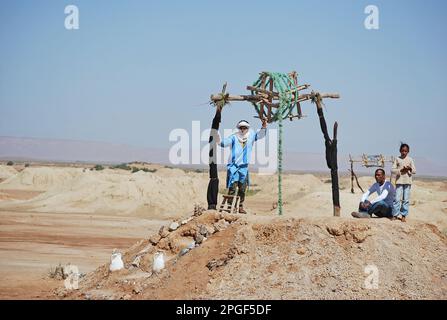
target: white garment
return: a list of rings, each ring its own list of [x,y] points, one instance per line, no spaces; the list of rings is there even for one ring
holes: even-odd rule
[[[373,204],[380,201],[384,200],[384,202],[387,198],[389,194],[388,188],[390,188],[390,183],[389,183],[385,180],[383,184],[381,185],[377,182],[372,185],[363,195],[360,202],[364,202],[369,196],[375,192],[377,192],[378,196],[370,202]]]
[[[240,128],[242,126],[246,126],[244,127],[250,128],[250,124],[249,123],[245,121],[242,121],[237,124],[237,128]]]
[[[248,129],[244,135],[241,131],[240,129],[236,134],[236,136],[239,142],[242,143],[246,143],[249,137],[250,133],[250,132]]]

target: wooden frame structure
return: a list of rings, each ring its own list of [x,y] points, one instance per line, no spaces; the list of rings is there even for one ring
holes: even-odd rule
[[[231,95],[225,91],[227,86],[225,82],[221,93],[211,95],[210,100],[212,105],[216,106],[216,113],[212,125],[212,129],[218,130],[221,117],[221,112],[224,106],[230,102],[237,101],[247,101],[252,103],[255,107],[257,113],[256,117],[262,120],[266,119],[268,123],[279,121],[280,132],[279,136],[281,140],[281,120],[286,119],[293,120],[302,118],[301,102],[308,101],[315,103],[320,122],[320,126],[325,140],[327,166],[331,170],[332,192],[334,216],[340,216],[339,188],[338,179],[337,152],[337,131],[338,125],[335,121],[334,128],[334,132],[332,140],[329,136],[323,110],[323,99],[340,97],[338,93],[321,93],[312,91],[307,93],[300,92],[307,89],[311,86],[308,84],[298,85],[298,75],[294,70],[288,74],[286,86],[292,89],[283,92],[274,89],[278,87],[274,80],[274,74],[267,72],[261,72],[258,80],[255,85],[245,87],[252,94],[246,95]],[[209,209],[215,209],[217,204],[217,197],[218,183],[217,168],[213,157],[216,144],[212,136],[210,136],[210,179],[207,196]],[[278,201],[279,215],[282,211],[281,188],[281,173],[282,151],[280,151],[278,157],[278,185],[279,189],[278,194]],[[288,106],[285,110],[281,104],[286,94],[288,101]],[[281,143],[279,143],[279,151],[281,147]]]
[[[383,154],[376,155],[372,155],[362,154],[361,158],[353,159],[350,153],[349,158],[350,165],[351,181],[351,193],[354,193],[354,178],[357,185],[360,190],[364,192],[363,188],[359,184],[357,176],[354,171],[354,163],[360,163],[362,167],[369,168],[384,168],[387,162],[394,163],[394,157],[386,158]],[[390,180],[391,182],[391,175]]]
[[[280,93],[274,91],[274,86],[273,79],[268,77],[268,72],[260,72],[260,79],[262,79],[260,88],[250,85],[245,88],[252,93],[249,95],[231,95],[226,92],[226,84],[225,84],[221,93],[216,94],[212,94],[210,98],[211,102],[217,106],[222,106],[221,108],[226,104],[233,101],[246,101],[254,103],[259,103],[261,106],[260,110],[257,110],[257,117],[261,119],[266,118],[269,123],[273,122],[273,117],[275,110],[279,108],[280,104]],[[300,94],[300,90],[307,90],[310,86],[309,84],[298,85],[297,73],[294,71],[288,74],[294,81],[293,85],[297,88],[290,92],[292,99],[296,101],[296,114],[293,109],[286,117],[292,121],[295,117],[299,119],[303,117],[300,103],[309,100],[313,101],[320,100],[327,98],[340,98],[339,93],[325,93],[321,94],[317,92],[304,93]]]

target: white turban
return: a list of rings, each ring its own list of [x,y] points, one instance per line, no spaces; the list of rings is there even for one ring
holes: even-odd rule
[[[239,123],[238,121],[237,128],[244,127],[250,128],[250,124],[246,121],[245,120],[241,120]]]

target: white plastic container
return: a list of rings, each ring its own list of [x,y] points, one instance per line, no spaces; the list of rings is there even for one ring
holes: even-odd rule
[[[159,273],[163,268],[164,270],[165,264],[164,257],[164,253],[159,251],[160,252],[155,253],[153,260],[153,272]]]
[[[111,257],[111,261],[110,265],[109,270],[113,272],[114,271],[120,270],[124,268],[124,264],[122,260],[122,256],[121,253],[117,252],[115,253],[113,253]]]

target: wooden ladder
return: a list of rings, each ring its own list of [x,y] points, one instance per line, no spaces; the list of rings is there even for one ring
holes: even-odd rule
[[[219,212],[238,213],[239,203],[240,197],[236,195],[222,195],[223,199],[219,209]]]

